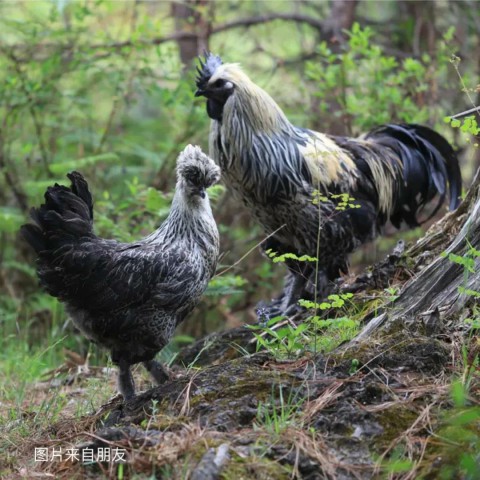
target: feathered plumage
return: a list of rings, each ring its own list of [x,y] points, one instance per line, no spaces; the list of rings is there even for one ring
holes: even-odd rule
[[[268,234],[280,229],[265,245],[280,253],[308,254],[319,259],[319,271],[316,279],[312,265],[293,261],[288,263],[292,273],[283,309],[297,302],[299,295],[307,296],[315,286],[321,295],[327,292],[329,283],[347,269],[347,255],[360,245],[376,237],[388,219],[397,227],[404,221],[411,226],[419,225],[418,214],[427,203],[438,195],[438,202],[431,216],[441,207],[449,188],[451,210],[458,206],[461,187],[461,174],[455,153],[446,140],[428,127],[411,124],[381,126],[358,138],[335,137],[292,125],[275,101],[262,89],[253,83],[237,64],[222,64],[219,58],[208,54],[199,72],[196,96],[204,95],[207,99],[207,111],[212,120],[210,134],[210,154],[221,166],[225,182],[241,199]],[[348,208],[344,211],[337,210],[338,194],[349,194],[360,208]]]
[[[219,168],[199,148],[188,145],[178,158],[176,190],[169,215],[157,230],[147,237],[133,243],[125,243],[99,238],[93,232],[93,202],[87,183],[79,172],[67,174],[72,183],[70,188],[56,184],[45,192],[45,203],[30,213],[35,223],[24,225],[20,231],[38,255],[37,270],[41,285],[53,296],[64,302],[74,323],[89,339],[106,347],[111,351],[112,361],[119,366],[119,390],[127,400],[134,395],[134,385],[129,365],[142,362],[159,384],[168,377],[154,357],[170,340],[176,327],[197,304],[215,270],[219,252],[218,233],[205,189],[219,180]]]

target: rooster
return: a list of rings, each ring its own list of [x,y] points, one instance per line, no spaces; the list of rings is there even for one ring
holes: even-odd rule
[[[219,167],[198,148],[188,145],[178,158],[176,190],[169,215],[156,231],[139,241],[128,243],[97,237],[93,231],[93,202],[87,183],[80,173],[74,172],[67,175],[71,182],[70,188],[56,184],[45,192],[45,204],[30,213],[35,223],[24,225],[21,230],[22,235],[38,255],[37,270],[41,285],[50,294],[64,303],[74,323],[87,338],[109,349],[113,363],[119,367],[118,388],[125,400],[133,398],[135,391],[130,365],[142,362],[157,384],[163,383],[168,377],[161,364],[154,360],[155,355],[169,342],[177,325],[189,314],[199,301],[215,271],[219,253],[219,238],[206,190],[220,179]]]
[[[196,96],[206,96],[206,109],[211,121],[209,144],[210,154],[221,167],[224,181],[244,204],[269,237],[263,247],[279,254],[292,254],[287,262],[289,272],[281,300],[275,304],[277,314],[291,311],[300,298],[324,297],[330,291],[334,281],[348,268],[348,254],[363,244],[375,238],[388,220],[398,228],[403,221],[410,227],[419,225],[418,213],[437,195],[439,200],[428,218],[435,214],[443,203],[449,189],[450,209],[458,207],[461,190],[461,175],[457,157],[448,142],[439,134],[427,127],[413,124],[391,124],[378,127],[358,138],[333,136],[294,126],[269,94],[250,80],[238,64],[223,64],[219,56],[208,53],[197,69]],[[312,261],[300,261],[295,258],[307,254]]]

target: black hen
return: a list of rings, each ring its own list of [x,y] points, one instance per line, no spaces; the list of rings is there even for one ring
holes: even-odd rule
[[[262,89],[251,81],[237,64],[223,64],[219,57],[209,54],[200,66],[196,94],[207,97],[207,112],[212,120],[210,132],[210,154],[220,165],[225,182],[239,197],[268,234],[276,232],[264,245],[280,253],[306,254],[318,258],[318,264],[292,260],[288,262],[290,273],[280,310],[286,312],[301,296],[309,298],[315,288],[321,297],[328,293],[329,285],[347,268],[348,254],[364,243],[376,237],[388,219],[398,227],[403,220],[410,226],[418,225],[418,212],[437,195],[438,202],[431,215],[439,209],[450,189],[450,209],[457,208],[461,191],[461,176],[457,157],[446,140],[428,127],[416,125],[384,125],[359,138],[347,138],[331,136],[292,125],[275,101]],[[344,211],[337,210],[346,193],[359,208],[348,208]]]
[[[169,216],[155,232],[145,238],[130,244],[100,238],[93,233],[93,211],[92,198],[85,180],[78,172],[70,172],[71,188],[57,185],[47,188],[44,205],[30,213],[35,224],[24,225],[20,231],[38,255],[37,265],[40,282],[47,292],[64,302],[74,323],[89,339],[106,347],[111,351],[112,360],[119,368],[119,389],[126,400],[134,396],[134,385],[130,370],[132,364],[142,362],[158,384],[165,381],[168,375],[154,357],[170,340],[176,327],[197,304],[216,268],[219,250],[218,233],[205,189],[218,181],[220,175],[218,167],[197,147],[187,146],[177,160],[177,185]]]

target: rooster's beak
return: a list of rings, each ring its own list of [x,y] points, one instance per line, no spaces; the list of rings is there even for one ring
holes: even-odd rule
[[[205,90],[199,89],[197,89],[194,95],[196,96],[194,97],[197,97],[205,95]]]

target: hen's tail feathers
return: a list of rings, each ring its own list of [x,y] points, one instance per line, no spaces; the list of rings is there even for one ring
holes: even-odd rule
[[[81,174],[74,171],[67,175],[71,182],[70,188],[56,184],[48,188],[45,194],[45,203],[38,208],[32,208],[30,215],[35,224],[26,224],[21,227],[21,234],[37,254],[43,251],[55,249],[72,243],[82,237],[89,237],[93,235],[93,202],[87,183]]]
[[[460,168],[457,156],[452,147],[444,137],[427,127],[415,124],[408,124],[396,125],[390,124],[376,128],[365,137],[381,146],[386,146],[392,149],[400,159],[403,167],[403,173],[396,183],[394,203],[390,218],[393,224],[398,227],[403,220],[411,226],[415,226],[428,220],[435,215],[443,203],[449,190],[450,210],[454,210],[460,204],[461,186],[462,182]],[[429,201],[433,199],[438,194],[438,201],[428,218],[419,222],[417,215]]]

